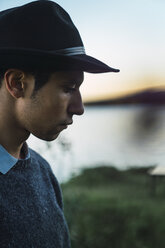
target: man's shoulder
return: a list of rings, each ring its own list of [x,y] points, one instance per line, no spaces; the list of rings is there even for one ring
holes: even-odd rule
[[[29,149],[31,157],[32,163],[38,164],[42,172],[41,172],[44,178],[47,178],[46,182],[50,181],[47,179],[49,178],[52,185],[54,189],[56,195],[57,201],[61,209],[63,208],[62,195],[61,188],[58,181],[49,164],[40,154],[35,151],[31,149]]]
[[[54,180],[57,181],[57,179],[53,172],[51,167],[47,160],[44,158],[37,152],[30,148],[29,149],[30,155],[32,167],[35,168],[37,167],[41,174],[42,173],[46,178],[47,176],[50,177],[54,182]]]
[[[50,166],[47,160],[44,158],[37,152],[30,148],[29,149],[30,155],[32,162],[38,163],[42,164],[47,167],[51,167]]]
[[[44,175],[48,175],[52,177],[56,177],[55,176],[50,165],[47,160],[43,157],[37,152],[34,150],[30,148],[29,149],[30,156],[31,160],[31,165],[32,163],[33,167],[37,168],[36,167],[41,171],[39,172],[46,174]]]

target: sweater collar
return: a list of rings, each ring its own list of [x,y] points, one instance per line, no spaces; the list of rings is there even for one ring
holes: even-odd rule
[[[25,158],[23,159],[18,159],[9,154],[5,148],[1,145],[0,146],[0,171],[2,174],[6,174],[18,161],[21,161],[26,160],[30,158],[30,153],[27,145],[26,142],[25,142],[22,147],[21,151],[25,154]]]

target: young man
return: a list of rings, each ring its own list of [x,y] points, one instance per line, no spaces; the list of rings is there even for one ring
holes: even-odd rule
[[[0,118],[0,237],[0,248],[16,248],[20,247],[29,248],[68,248],[70,245],[67,226],[63,214],[63,210],[61,193],[59,185],[48,164],[41,156],[27,147],[26,141],[31,133],[37,137],[44,140],[49,141],[56,139],[61,131],[71,124],[73,115],[82,115],[84,110],[79,89],[83,81],[83,72],[101,73],[104,72],[117,72],[118,70],[114,69],[95,59],[85,54],[84,47],[80,36],[77,30],[69,16],[59,5],[51,1],[36,1],[25,5],[0,12]]]

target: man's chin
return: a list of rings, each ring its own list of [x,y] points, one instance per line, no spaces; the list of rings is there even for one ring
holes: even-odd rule
[[[53,140],[57,139],[58,135],[59,137],[60,131],[59,133],[53,134],[51,134],[47,135],[49,134],[45,135],[41,136],[43,135],[37,135],[33,134],[33,135],[42,140],[50,142],[51,141],[55,141]]]

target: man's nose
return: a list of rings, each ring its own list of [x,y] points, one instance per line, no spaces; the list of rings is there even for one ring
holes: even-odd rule
[[[80,92],[79,91],[75,93],[72,97],[68,108],[68,112],[73,115],[82,115],[84,112],[84,107],[81,96]]]

